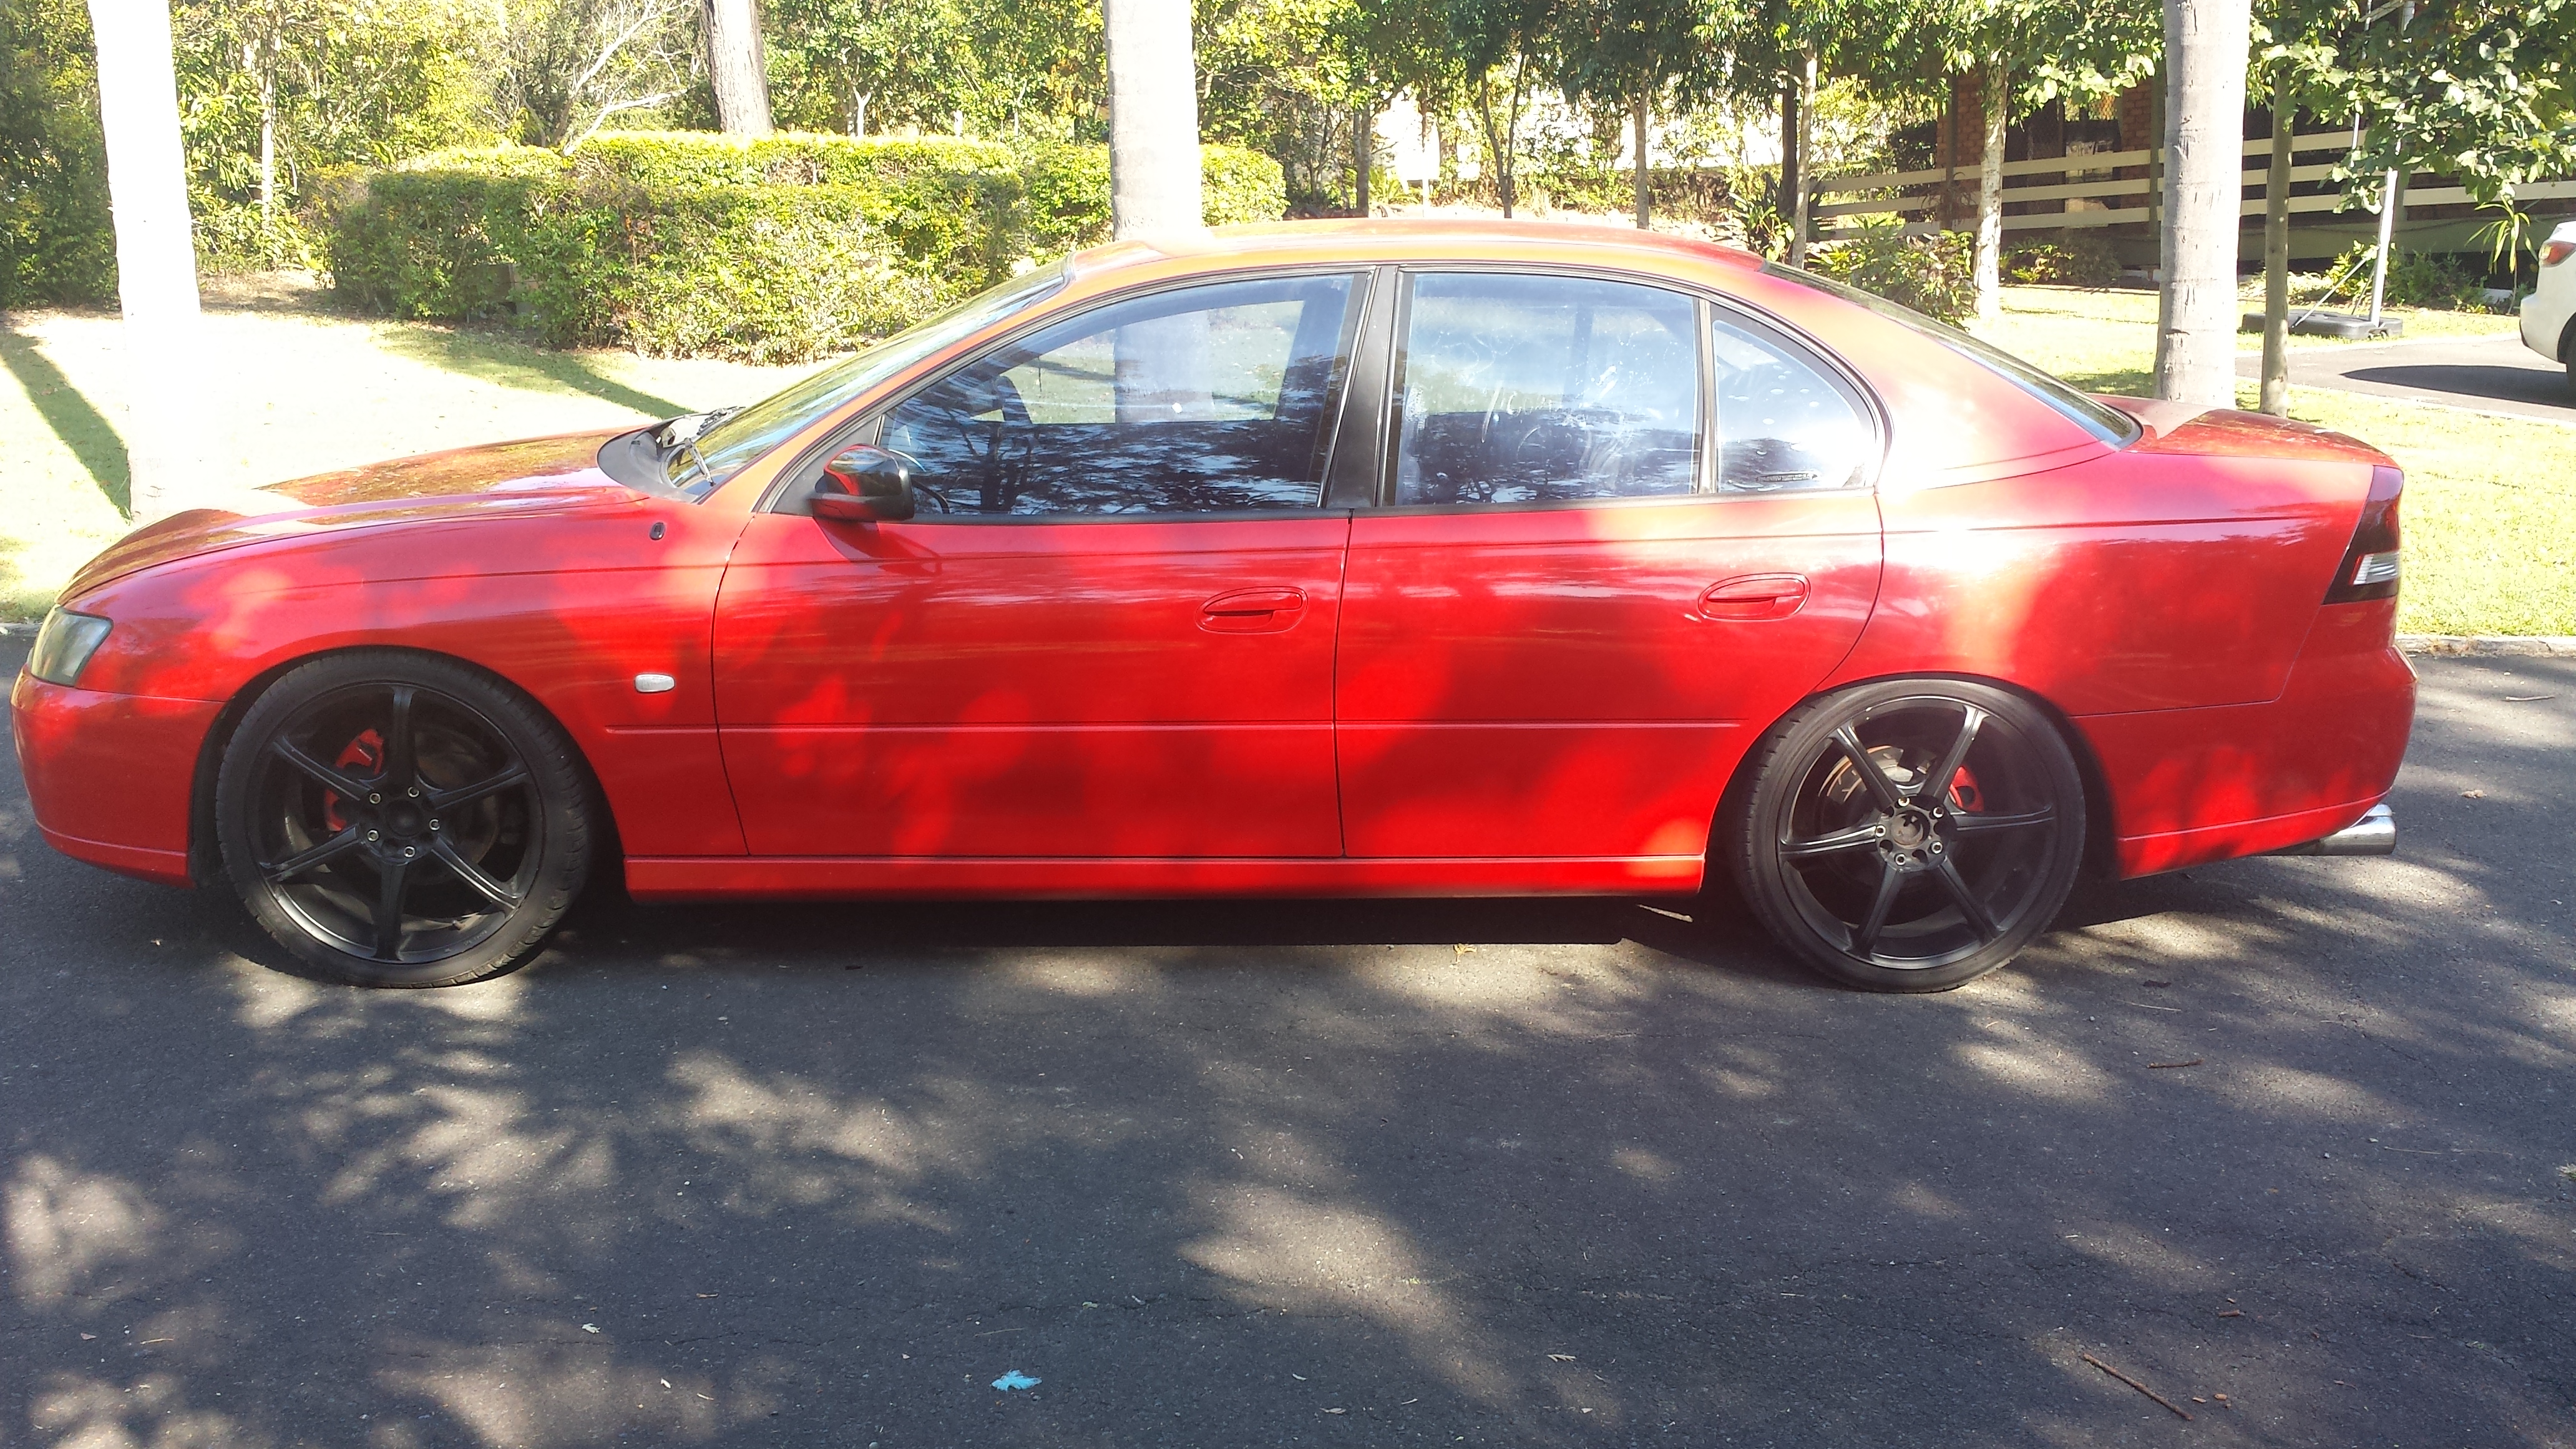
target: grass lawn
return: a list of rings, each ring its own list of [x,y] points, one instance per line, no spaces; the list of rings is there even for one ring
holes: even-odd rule
[[[490,333],[350,318],[321,307],[309,288],[276,278],[209,285],[209,354],[222,360],[207,428],[207,492],[244,487],[413,452],[650,418],[760,397],[801,370],[539,350]],[[2407,467],[2407,575],[2400,626],[2412,633],[2576,634],[2576,426],[2482,415],[2349,393],[2294,389],[2291,414],[2370,440]],[[119,413],[112,313],[0,313],[0,471],[10,502],[0,513],[0,620],[38,617],[73,569],[124,531],[128,462],[112,421]],[[2006,316],[1981,330],[1995,342],[2096,392],[2144,393],[2150,381],[2155,300],[2151,293],[2032,287],[2007,289]],[[2409,336],[2510,332],[2511,318],[2408,311]],[[2298,347],[2347,347],[2332,339],[2296,339]]]
[[[806,370],[540,350],[492,333],[351,318],[324,308],[309,286],[265,278],[209,282],[205,353],[217,365],[205,418],[205,473],[192,487],[204,496],[401,455],[502,439],[614,425],[765,396]],[[121,407],[114,314],[94,312],[0,312],[0,473],[9,499],[0,512],[0,619],[38,618],[71,571],[127,530],[128,460],[115,426]]]
[[[2293,387],[2289,415],[2367,440],[2397,460],[2408,473],[2402,517],[2407,558],[2399,627],[2407,633],[2576,635],[2576,425],[2486,414],[2349,392]],[[1976,328],[1980,335],[2090,391],[2143,396],[2151,390],[2156,296],[2149,292],[2007,287],[2004,317]],[[2406,319],[2407,337],[2511,336],[2515,320],[2509,316],[2390,309]],[[2328,338],[2292,338],[2295,348],[2342,348],[2359,344]],[[2250,381],[2240,385],[2240,406],[2254,407],[2258,388]],[[2259,350],[2259,340],[2248,333],[2242,345]]]

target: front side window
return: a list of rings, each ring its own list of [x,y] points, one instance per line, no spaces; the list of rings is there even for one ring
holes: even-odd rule
[[[1354,287],[1351,275],[1259,279],[1193,287],[1114,303],[1079,315],[952,374],[887,415],[881,445],[910,459],[924,516],[1173,513],[1317,507],[1330,431],[1327,423],[1349,352]]]
[[[1512,273],[1458,273],[1415,276],[1401,327],[1394,502],[1400,505],[1501,504],[1688,494],[1695,491],[1699,385],[1695,303],[1670,291],[1626,282]]]
[[[1839,489],[1865,486],[1876,435],[1848,393],[1828,379],[1815,365],[1760,333],[1713,312],[1711,333],[1717,453],[1717,491],[1730,494]]]

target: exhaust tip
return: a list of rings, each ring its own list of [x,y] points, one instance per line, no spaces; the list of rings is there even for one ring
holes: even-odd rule
[[[2384,803],[2373,806],[2355,823],[2327,837],[2271,852],[2278,855],[2358,857],[2391,855],[2395,851],[2397,832],[2393,811]]]

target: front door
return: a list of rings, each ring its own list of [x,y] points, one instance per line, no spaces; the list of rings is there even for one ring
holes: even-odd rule
[[[1755,320],[1663,289],[1610,279],[1465,272],[1413,275],[1399,312],[1394,443],[1384,505],[1354,520],[1339,660],[1339,755],[1347,848],[1352,857],[1547,857],[1626,861],[1640,886],[1696,882],[1720,792],[1751,737],[1816,685],[1848,651],[1873,604],[1880,568],[1879,520],[1870,486],[1879,441],[1858,393],[1821,359]]]
[[[920,512],[907,522],[833,523],[785,510],[755,517],[727,570],[716,620],[717,686],[725,758],[753,855],[816,857],[1196,858],[1337,856],[1341,850],[1331,734],[1332,660],[1349,515],[1318,507],[1336,391],[1348,357],[1355,280],[1340,274],[1256,279],[1165,292],[1096,307],[948,375],[884,415],[876,439],[911,462]]]

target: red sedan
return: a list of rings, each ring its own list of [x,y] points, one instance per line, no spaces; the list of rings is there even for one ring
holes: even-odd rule
[[[1849,984],[1939,990],[1999,966],[2049,925],[2083,867],[2123,877],[2262,852],[2383,853],[2415,681],[2393,646],[2400,472],[2353,439],[2255,416],[2088,397],[1939,323],[1736,251],[1622,230],[1374,223],[1261,227],[1189,245],[1114,244],[1032,272],[758,403],[639,430],[469,448],[280,485],[272,513],[186,513],[138,531],[85,567],[45,626],[14,691],[16,741],[44,837],[72,857],[172,885],[224,883],[313,970],[356,984],[443,985],[497,974],[533,951],[607,857],[639,899],[1253,895],[1692,894],[1722,871],[1786,950]]]

